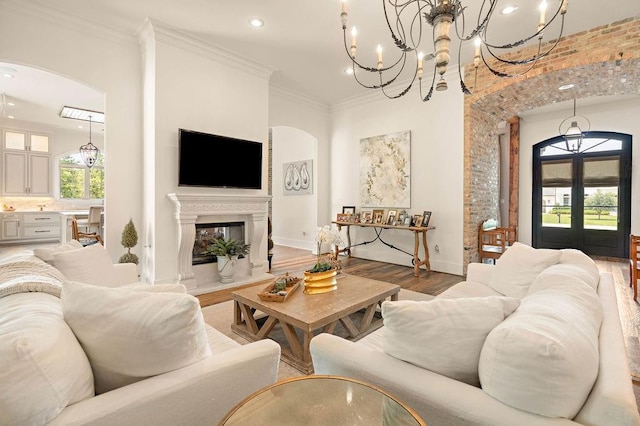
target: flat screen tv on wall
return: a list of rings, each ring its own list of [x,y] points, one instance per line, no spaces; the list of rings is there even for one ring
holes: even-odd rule
[[[179,129],[179,186],[190,186],[226,188],[261,189],[262,167],[262,143],[183,129]]]

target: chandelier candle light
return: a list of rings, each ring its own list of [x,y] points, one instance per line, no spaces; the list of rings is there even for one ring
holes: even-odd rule
[[[489,26],[493,29],[493,18],[499,0],[482,0],[480,8],[478,15],[470,18],[478,24],[468,34],[465,30],[465,15],[471,14],[461,0],[382,0],[384,15],[393,43],[399,50],[400,54],[397,60],[388,62],[392,65],[385,67],[382,57],[382,44],[377,46],[377,64],[374,68],[364,65],[357,59],[357,47],[356,40],[358,32],[354,26],[351,30],[351,44],[347,45],[347,0],[342,0],[342,8],[341,17],[345,49],[351,61],[354,78],[361,86],[371,89],[380,89],[387,98],[394,99],[403,96],[410,90],[417,78],[419,82],[421,100],[427,101],[432,97],[433,90],[442,91],[448,89],[444,76],[450,61],[451,27],[455,28],[455,34],[460,42],[458,52],[458,73],[463,94],[472,94],[462,78],[461,52],[466,41],[475,40],[475,53],[473,64],[477,81],[477,69],[482,62],[495,76],[502,78],[522,76],[531,70],[539,60],[553,51],[562,36],[568,0],[557,0],[558,6],[551,18],[547,21],[547,0],[542,0],[539,7],[540,19],[531,34],[521,39],[508,43],[498,43],[488,40],[487,35]],[[521,46],[536,38],[538,39],[537,53],[522,60],[510,60],[498,53]],[[557,17],[561,17],[561,26],[555,42],[547,49],[542,50],[543,33]],[[434,71],[430,89],[423,97],[422,81],[424,72],[423,62],[434,58]],[[432,32],[433,52],[426,54],[419,49],[423,36],[423,27],[431,27]],[[405,88],[397,94],[389,94],[386,88],[401,76],[409,80]],[[358,70],[373,74],[378,73],[379,78],[372,84],[365,83],[358,75]],[[517,68],[509,73],[499,70],[496,65],[503,68],[513,66]],[[416,57],[415,67],[407,66],[409,57]],[[514,12],[517,8],[512,6],[508,13],[505,7],[501,13],[505,14]],[[436,74],[440,76],[435,85]]]

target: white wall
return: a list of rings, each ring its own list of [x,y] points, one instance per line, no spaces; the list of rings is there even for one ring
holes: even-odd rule
[[[389,100],[377,91],[358,100],[338,105],[332,111],[331,168],[331,199],[332,219],[342,210],[342,206],[355,205],[357,213],[362,210],[359,189],[359,143],[362,138],[407,130],[411,130],[411,208],[406,210],[411,214],[420,214],[425,210],[432,211],[431,223],[437,228],[427,233],[432,270],[462,275],[463,246],[463,94],[451,83],[447,92],[435,92],[430,101],[422,103],[415,88],[399,100]],[[411,266],[412,256],[390,248],[378,242],[354,248],[353,254],[359,257]],[[384,230],[382,236],[385,241],[410,253],[414,251],[414,237],[409,231]],[[352,227],[351,233],[352,243],[367,241],[375,237],[373,229]],[[455,74],[447,77],[454,82]],[[437,244],[439,248],[439,253],[434,249]],[[385,206],[386,210],[396,206]]]
[[[139,48],[134,38],[96,27],[49,9],[41,9],[29,3],[12,0],[3,0],[0,4],[0,61],[30,66],[51,72],[84,84],[105,94],[105,154],[107,159],[105,183],[106,233],[106,247],[115,262],[125,250],[120,244],[122,229],[131,217],[136,225],[141,223],[142,201],[141,87],[140,78],[141,72]],[[118,165],[113,169],[110,173],[110,165]]]
[[[145,183],[145,194],[152,193],[154,198],[145,205],[145,221],[149,233],[146,244],[153,253],[148,264],[148,279],[153,282],[173,281],[177,276],[178,228],[174,213],[174,206],[167,197],[168,193],[190,194],[267,195],[268,115],[268,79],[272,70],[202,42],[155,21],[147,23],[141,37],[146,45],[145,50],[152,53],[145,57],[144,77],[150,86],[148,92],[145,85],[145,109],[153,109],[145,113],[145,145],[152,146],[150,155],[154,155],[153,163],[145,164],[153,169],[147,173],[153,180]],[[194,188],[178,187],[178,128],[263,142],[263,190],[236,190],[217,188]],[[241,159],[219,158],[202,158],[202,162],[192,166],[208,168],[221,167],[230,168],[232,173],[241,173],[243,165]],[[259,250],[258,258],[267,259],[266,228],[263,247],[252,247],[252,251]]]
[[[532,244],[532,147],[537,143],[553,137],[558,136],[558,127],[561,121],[573,113],[570,105],[566,110],[535,115],[535,111],[527,113],[520,123],[520,157],[519,220],[518,240],[524,243]],[[637,96],[630,96],[625,100],[589,106],[580,106],[580,100],[578,104],[577,113],[586,117],[591,121],[591,131],[611,131],[629,134],[633,135],[632,146],[632,164],[640,155],[640,100]],[[637,213],[640,208],[640,172],[637,167],[632,167],[631,231],[631,233],[640,233],[640,219]]]
[[[272,238],[275,244],[311,250],[315,249],[314,238],[317,226],[317,180],[317,139],[302,130],[283,126],[274,126],[272,130],[272,223],[273,229]],[[285,163],[312,159],[312,181],[313,189],[311,194],[299,195],[284,195],[283,185],[284,177],[283,167]]]

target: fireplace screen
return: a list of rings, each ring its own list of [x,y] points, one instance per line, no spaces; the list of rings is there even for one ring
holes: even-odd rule
[[[232,222],[230,223],[220,223],[196,224],[196,232],[194,245],[192,253],[192,264],[200,264],[217,262],[216,256],[203,255],[202,252],[217,239],[234,239],[240,241],[245,241],[244,230],[244,222]]]

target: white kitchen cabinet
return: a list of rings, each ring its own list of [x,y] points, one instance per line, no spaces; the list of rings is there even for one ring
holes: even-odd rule
[[[50,241],[60,241],[61,231],[59,212],[23,212],[19,213],[13,212],[5,212],[1,214],[2,232],[0,236],[2,242],[25,242]]]
[[[21,215],[16,213],[2,213],[0,222],[1,224],[1,228],[0,239],[4,241],[18,240],[20,237],[20,219]]]
[[[3,133],[2,182],[1,193],[5,196],[52,196],[51,172],[50,135],[17,130],[4,129]]]

